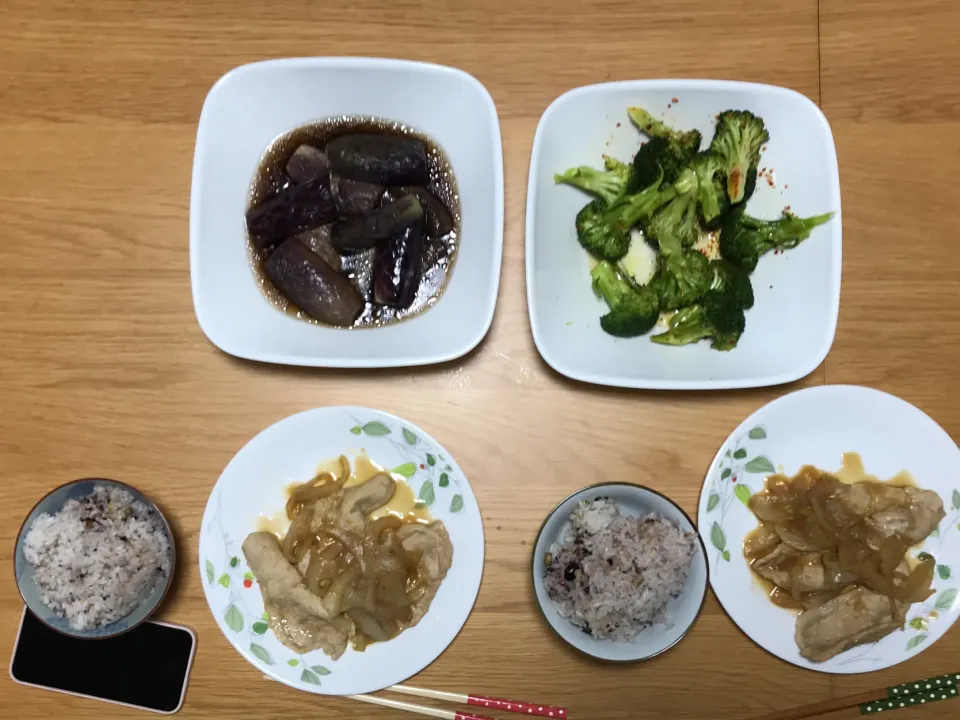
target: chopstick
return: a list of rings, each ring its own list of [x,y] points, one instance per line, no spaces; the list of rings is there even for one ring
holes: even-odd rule
[[[493,718],[456,711],[436,708],[370,695],[349,695],[345,697],[364,702],[431,717],[438,718],[442,720],[494,720]]]
[[[481,696],[468,695],[400,685],[396,685],[384,689],[388,691],[439,700],[508,711],[533,716],[551,717],[561,719],[567,719],[567,712],[565,708],[520,702]],[[441,709],[370,695],[361,694],[344,696],[360,701],[445,720],[495,720],[489,717],[465,712]],[[269,675],[262,675],[266,679],[274,681]]]
[[[462,704],[523,714],[529,716],[536,716],[566,719],[568,714],[565,708],[509,700],[426,689],[402,685],[396,685],[386,689],[389,691],[449,702]]]
[[[850,717],[880,713],[920,704],[924,704],[957,697],[960,674],[953,673],[890,687],[838,698],[754,717],[749,720],[802,720],[826,713],[847,710],[846,714],[837,713],[831,717]]]

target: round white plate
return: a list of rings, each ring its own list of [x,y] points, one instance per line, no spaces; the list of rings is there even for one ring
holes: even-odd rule
[[[480,512],[467,478],[447,451],[423,431],[407,421],[379,411],[356,407],[331,407],[311,410],[286,418],[258,434],[238,452],[223,471],[210,496],[202,520],[199,554],[200,571],[206,598],[221,631],[242,656],[267,675],[290,686],[315,693],[339,695],[372,692],[402,682],[434,661],[451,643],[467,619],[478,593],[484,560],[484,539]],[[407,478],[418,498],[429,505],[432,515],[445,523],[454,548],[452,565],[423,620],[389,642],[373,644],[361,653],[350,648],[335,662],[319,650],[300,655],[280,644],[264,620],[262,596],[240,548],[245,537],[256,529],[259,517],[283,512],[286,486],[311,479],[320,463],[345,453],[350,458],[365,450],[372,460]]]
[[[960,450],[947,433],[921,410],[889,394],[863,387],[835,385],[806,389],[781,397],[765,406],[744,421],[721,447],[708,471],[699,504],[698,524],[708,550],[711,583],[716,596],[735,623],[762,648],[795,665],[822,672],[842,674],[875,671],[901,663],[930,646],[948,630],[960,614]],[[911,473],[920,487],[936,491],[943,500],[946,516],[920,549],[936,557],[935,592],[926,602],[913,604],[908,610],[906,627],[874,643],[855,647],[823,663],[813,663],[801,657],[794,639],[796,614],[773,605],[755,580],[740,550],[745,537],[759,522],[746,506],[750,494],[762,490],[765,477],[777,470],[792,476],[806,463],[828,471],[839,469],[843,452],[860,452],[866,472],[885,479],[904,469]]]

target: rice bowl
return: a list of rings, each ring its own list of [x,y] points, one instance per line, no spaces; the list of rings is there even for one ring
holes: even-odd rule
[[[545,619],[557,635],[577,649],[598,659],[626,662],[650,658],[671,648],[688,632],[699,615],[706,597],[707,575],[706,553],[689,517],[669,499],[646,487],[625,483],[608,483],[585,488],[563,500],[546,518],[535,543],[532,572],[536,598]]]

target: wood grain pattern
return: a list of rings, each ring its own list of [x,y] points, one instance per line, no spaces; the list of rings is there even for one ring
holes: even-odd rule
[[[523,224],[529,152],[539,115],[555,96],[575,86],[608,80],[650,77],[716,77],[777,83],[821,99],[834,126],[842,166],[846,251],[840,331],[828,362],[799,384],[854,382],[879,385],[919,404],[956,436],[960,431],[953,363],[958,356],[957,261],[946,225],[960,111],[951,27],[959,15],[949,2],[928,0],[903,23],[892,0],[818,7],[815,0],[588,2],[359,0],[350,4],[237,0],[78,3],[6,0],[0,31],[0,207],[5,226],[0,250],[0,563],[8,563],[20,519],[47,488],[74,477],[100,475],[130,481],[159,501],[175,525],[183,567],[161,617],[196,628],[200,643],[183,717],[398,717],[391,711],[302,694],[263,680],[219,634],[204,601],[195,561],[199,520],[208,493],[226,462],[251,436],[281,417],[319,405],[357,402],[401,414],[441,438],[469,475],[483,511],[488,559],[478,603],[464,630],[446,653],[413,681],[419,686],[548,701],[589,720],[743,717],[880,685],[880,679],[834,678],[801,671],[771,658],[738,631],[711,596],[696,630],[673,651],[644,665],[605,666],[574,654],[553,637],[537,616],[528,577],[531,545],[542,518],[562,496],[590,482],[620,477],[653,485],[693,512],[706,468],[716,448],[742,418],[790,387],[727,393],[632,393],[584,386],[558,377],[539,359],[529,333],[523,272]],[[337,54],[406,57],[460,66],[487,84],[501,113],[506,177],[505,250],[497,315],[487,340],[468,357],[439,367],[369,373],[268,367],[228,358],[207,343],[193,317],[187,259],[189,182],[196,122],[209,85],[234,65],[270,57]],[[134,717],[134,711],[25,688],[0,682],[0,707],[16,707],[18,719]],[[953,633],[910,664],[881,674],[890,683],[946,670],[960,642]],[[9,657],[21,603],[10,574],[0,580],[0,656]],[[934,708],[902,717],[935,718]],[[929,239],[920,255],[912,250],[917,238]],[[901,185],[905,166],[919,171]]]

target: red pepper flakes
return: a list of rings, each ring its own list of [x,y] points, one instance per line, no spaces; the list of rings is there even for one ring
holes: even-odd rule
[[[616,125],[617,128],[621,127],[621,123],[619,122],[617,122]]]

